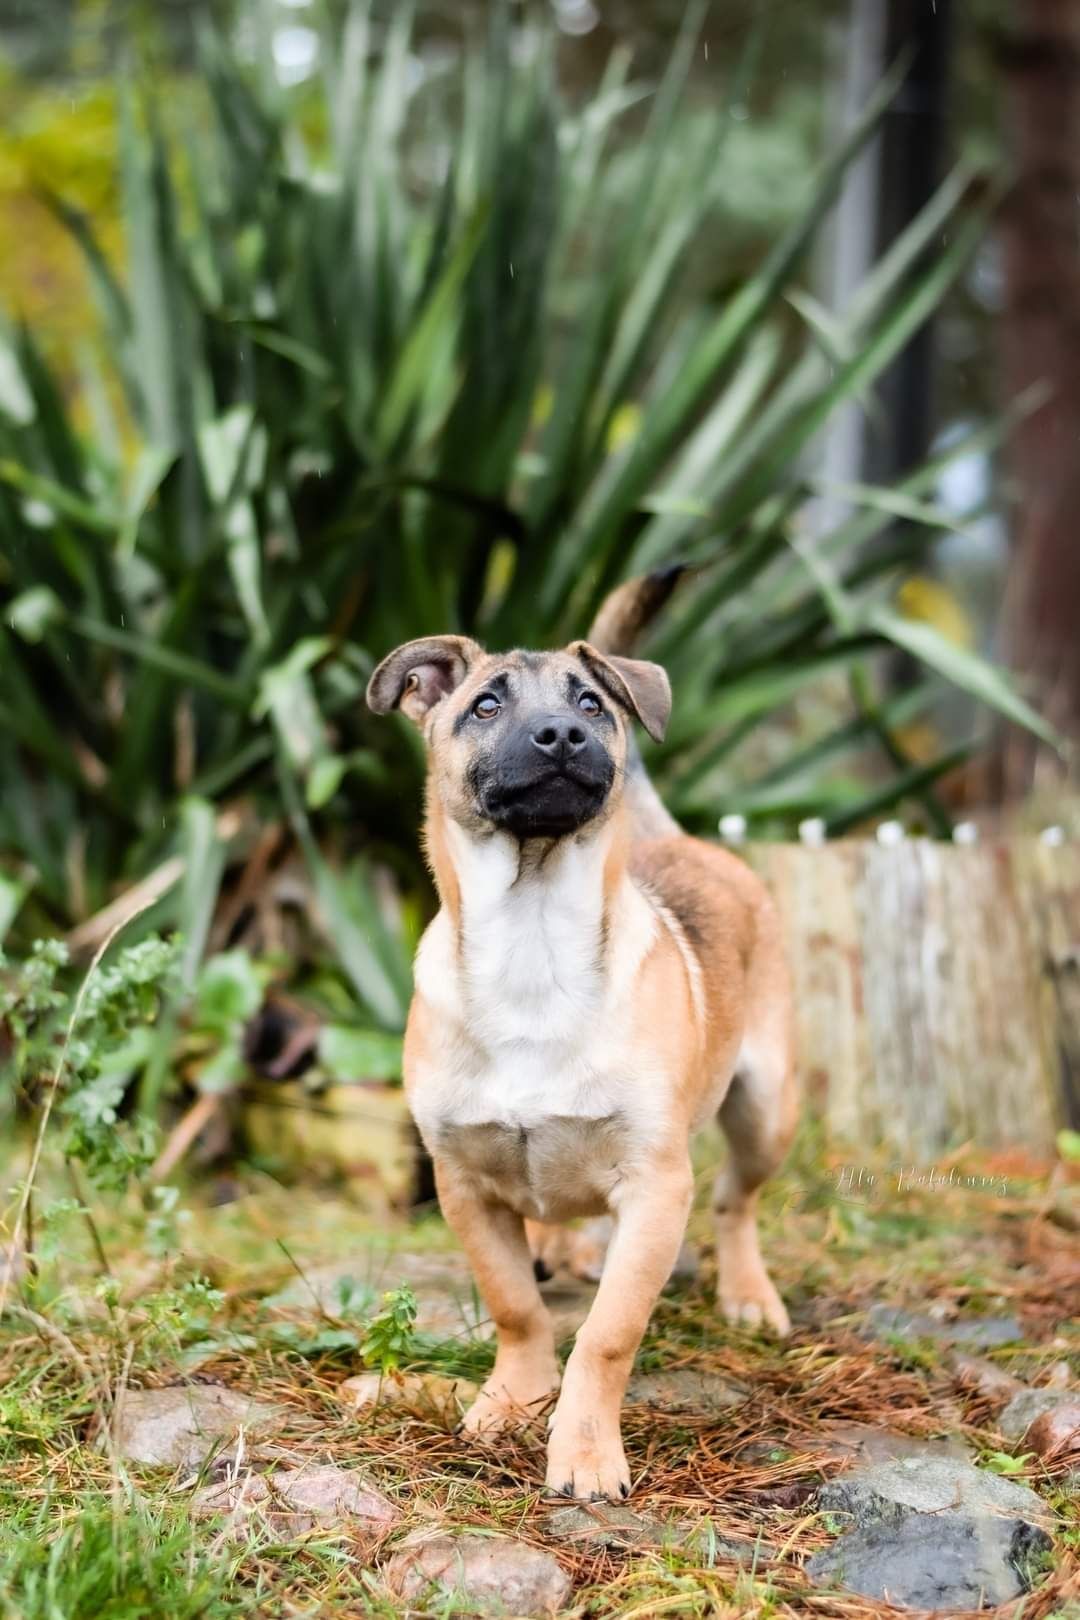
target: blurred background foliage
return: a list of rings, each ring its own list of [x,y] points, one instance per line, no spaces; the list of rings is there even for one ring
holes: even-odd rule
[[[689,571],[645,650],[667,662],[678,698],[670,735],[648,758],[670,803],[692,830],[713,834],[720,811],[742,810],[761,834],[787,833],[810,815],[838,833],[907,804],[931,831],[950,825],[934,787],[972,751],[990,710],[1046,731],[1000,672],[973,654],[964,608],[920,569],[943,535],[969,535],[986,511],[987,490],[961,513],[941,496],[951,472],[989,458],[1006,429],[986,405],[953,399],[938,451],[892,486],[828,486],[817,449],[833,415],[854,403],[875,418],[874,384],[943,302],[962,324],[997,190],[995,158],[973,117],[955,168],[843,309],[830,312],[816,294],[815,259],[846,169],[872,137],[900,79],[881,84],[855,126],[840,133],[826,114],[827,5],[713,21],[704,7],[611,8],[598,32],[586,0],[546,8],[301,5],[8,5],[0,16],[11,119],[0,153],[0,218],[12,244],[0,291],[0,770],[0,924],[17,941],[67,931],[76,953],[102,943],[126,891],[144,907],[136,930],[181,928],[183,994],[194,995],[202,956],[274,964],[330,1022],[401,1029],[412,946],[432,904],[416,841],[424,765],[407,725],[372,721],[361,700],[371,663],[408,635],[463,629],[494,645],[551,645],[584,631],[603,594],[628,574],[679,562]],[[934,720],[945,688],[971,699],[955,735]],[[915,673],[897,690],[883,675],[898,653]]]

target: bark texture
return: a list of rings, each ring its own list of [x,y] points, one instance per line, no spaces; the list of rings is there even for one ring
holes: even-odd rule
[[[1004,623],[1005,650],[1011,665],[1032,678],[1037,699],[1053,721],[1070,737],[1080,737],[1080,244],[1080,0],[1022,0],[1017,9],[1018,29],[1001,48],[1008,125],[1017,180],[1000,219],[1004,290],[1001,348],[1005,394],[1011,400],[1036,383],[1046,388],[1046,401],[1016,429],[1010,466],[1015,486],[1014,549]],[[1031,738],[1011,734],[1001,750],[998,790],[1005,797],[1015,797],[1030,784],[1036,748]]]

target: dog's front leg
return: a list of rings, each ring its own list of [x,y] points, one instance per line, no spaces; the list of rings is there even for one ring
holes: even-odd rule
[[[682,1241],[692,1196],[692,1173],[688,1158],[674,1158],[668,1165],[650,1168],[621,1183],[612,1205],[616,1222],[598,1291],[565,1370],[561,1394],[551,1420],[546,1488],[557,1493],[580,1498],[617,1498],[629,1495],[630,1481],[620,1431],[620,1408],[635,1354],[656,1300],[672,1270]]]
[[[522,1426],[537,1417],[558,1385],[559,1377],[552,1322],[538,1289],[522,1217],[506,1206],[484,1201],[452,1167],[435,1162],[436,1183],[442,1212],[464,1248],[481,1295],[495,1325],[498,1346],[493,1370],[462,1423],[467,1434]]]

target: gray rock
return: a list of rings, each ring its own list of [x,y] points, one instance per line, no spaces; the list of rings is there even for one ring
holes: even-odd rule
[[[885,1522],[895,1523],[913,1513],[936,1514],[957,1513],[998,1515],[1038,1523],[1049,1517],[1042,1499],[1027,1486],[979,1468],[966,1461],[940,1456],[918,1454],[858,1467],[823,1486],[818,1493],[818,1504],[824,1509],[850,1514],[857,1525]]]
[[[1065,1390],[1073,1388],[1072,1369],[1067,1361],[1059,1360],[1044,1368],[1044,1387]]]
[[[282,1409],[220,1385],[191,1385],[142,1390],[128,1389],[122,1393],[113,1421],[111,1434],[113,1446],[128,1460],[149,1465],[197,1468],[212,1454],[224,1457],[235,1455],[237,1441],[243,1432],[245,1447],[279,1429],[285,1419]]]
[[[554,1615],[565,1603],[571,1590],[571,1579],[550,1553],[508,1536],[460,1533],[423,1534],[406,1542],[385,1567],[385,1580],[391,1591],[407,1601],[433,1604],[457,1603],[456,1614],[466,1605],[469,1613],[485,1616],[545,1617]]]
[[[741,1565],[752,1566],[765,1563],[776,1554],[776,1549],[772,1544],[764,1541],[760,1536],[753,1542],[737,1540],[717,1532],[711,1521],[707,1520],[691,1528],[681,1545],[684,1550],[689,1550],[711,1562],[713,1558],[733,1561]]]
[[[1056,1196],[1052,1205],[1048,1212],[1049,1219],[1064,1230],[1075,1233],[1080,1232],[1080,1186],[1062,1188]]]
[[[684,1242],[680,1249],[666,1286],[691,1282],[696,1279],[700,1271],[700,1253],[695,1245]]]
[[[628,1404],[643,1404],[663,1410],[711,1416],[742,1405],[749,1397],[749,1390],[716,1374],[683,1367],[669,1372],[635,1373],[629,1381],[626,1397]]]
[[[927,1338],[949,1345],[965,1345],[973,1348],[990,1349],[1017,1342],[1024,1337],[1022,1326],[1015,1317],[972,1317],[945,1321],[931,1314],[911,1312],[901,1308],[879,1304],[872,1307],[868,1315],[867,1326],[872,1337],[912,1340]]]
[[[371,1546],[400,1521],[400,1512],[388,1499],[365,1482],[358,1474],[327,1464],[293,1469],[279,1469],[270,1474],[250,1475],[201,1488],[194,1496],[191,1508],[198,1515],[224,1515],[229,1533],[240,1538],[262,1527],[280,1537],[298,1537],[319,1529],[347,1529],[353,1538]]]
[[[594,1300],[597,1280],[574,1276],[564,1269],[557,1272],[553,1278],[542,1284],[541,1292],[552,1319],[557,1342],[561,1342],[574,1336],[586,1318]],[[697,1252],[685,1244],[679,1254],[668,1285],[685,1283],[696,1277],[698,1266]]]
[[[985,1359],[955,1350],[947,1360],[956,1382],[962,1389],[981,1396],[995,1405],[1000,1405],[1025,1388],[1020,1380]]]
[[[382,1374],[370,1371],[346,1379],[337,1387],[338,1398],[356,1411],[368,1410],[376,1406],[401,1405],[418,1408],[433,1416],[455,1424],[478,1394],[478,1386],[468,1380],[452,1378],[430,1372],[413,1372]]]
[[[1022,1444],[1047,1461],[1080,1457],[1080,1400],[1068,1399],[1037,1419],[1026,1432]]]
[[[927,1440],[862,1423],[834,1421],[825,1424],[820,1432],[801,1437],[804,1449],[824,1451],[826,1455],[840,1459],[848,1458],[861,1463],[875,1463],[907,1457],[945,1457],[965,1461],[972,1453],[964,1441],[956,1436]]]
[[[764,1436],[749,1440],[738,1449],[737,1460],[740,1468],[754,1468],[769,1467],[802,1453],[826,1449],[819,1435],[789,1433],[782,1436]],[[846,1458],[853,1456],[851,1450],[846,1447],[836,1453]]]
[[[464,1255],[458,1252],[415,1253],[371,1244],[346,1260],[308,1268],[263,1302],[270,1310],[294,1315],[365,1319],[378,1309],[381,1293],[405,1282],[414,1288],[418,1301],[417,1331],[436,1337],[491,1338],[493,1331]],[[573,1337],[585,1319],[595,1296],[595,1283],[574,1277],[562,1269],[542,1290],[559,1342]],[[686,1281],[697,1273],[697,1252],[683,1246],[671,1280]]]
[[[998,1418],[998,1427],[1003,1436],[1011,1442],[1020,1441],[1031,1426],[1045,1414],[1073,1401],[1077,1398],[1067,1390],[1056,1388],[1023,1389],[1011,1399]]]
[[[685,1538],[686,1526],[681,1537],[679,1526],[661,1520],[650,1514],[642,1514],[621,1503],[596,1502],[585,1506],[567,1505],[549,1513],[542,1522],[543,1531],[554,1540],[569,1543],[581,1543],[608,1548],[669,1545]]]
[[[556,1341],[560,1343],[573,1337],[584,1321],[592,1305],[596,1291],[595,1285],[561,1272],[542,1286],[541,1293],[552,1320]]]
[[[382,1293],[404,1283],[412,1287],[418,1298],[417,1331],[437,1337],[489,1337],[493,1330],[462,1253],[414,1253],[372,1246],[345,1261],[309,1269],[264,1302],[270,1309],[290,1313],[364,1319],[378,1309]]]
[[[25,1252],[21,1247],[17,1249],[11,1243],[0,1246],[0,1290],[9,1290],[25,1276]]]
[[[969,1610],[1006,1603],[1030,1588],[1028,1565],[1051,1546],[1045,1532],[1013,1519],[947,1514],[933,1517],[913,1515],[895,1524],[868,1524],[844,1536],[809,1560],[805,1570],[816,1583],[835,1583],[863,1596],[918,1610]]]
[[[587,1504],[563,1506],[548,1514],[542,1522],[543,1531],[554,1540],[570,1545],[583,1544],[611,1549],[634,1547],[680,1547],[701,1556],[711,1555],[750,1564],[756,1556],[768,1556],[768,1548],[759,1554],[758,1543],[737,1541],[716,1532],[710,1521],[667,1520],[646,1511],[638,1511],[623,1503],[596,1502]]]

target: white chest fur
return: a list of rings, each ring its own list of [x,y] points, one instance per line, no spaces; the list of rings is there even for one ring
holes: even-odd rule
[[[618,1119],[633,1138],[646,1129],[664,1092],[654,1056],[633,1047],[630,1012],[638,970],[656,935],[657,919],[647,900],[628,880],[620,885],[604,918],[604,865],[607,852],[601,838],[556,846],[542,863],[522,867],[516,842],[499,834],[476,842],[453,828],[451,848],[462,897],[460,947],[447,914],[442,912],[425,935],[417,960],[417,989],[434,1015],[424,1060],[410,1077],[410,1098],[420,1129],[431,1146],[476,1126],[528,1133]]]

